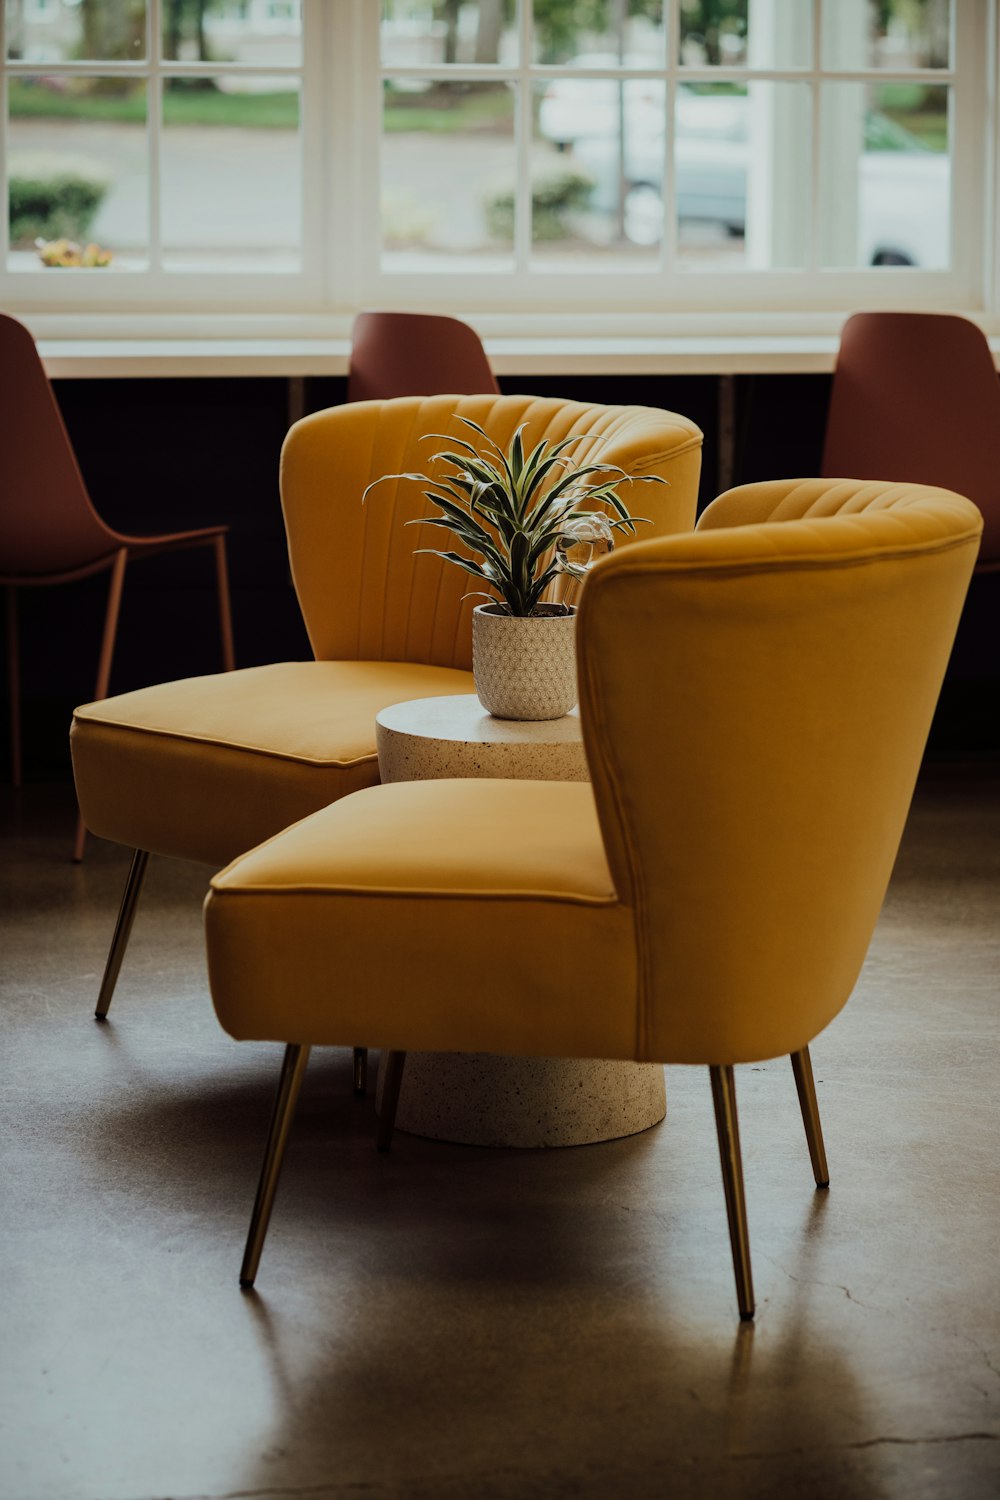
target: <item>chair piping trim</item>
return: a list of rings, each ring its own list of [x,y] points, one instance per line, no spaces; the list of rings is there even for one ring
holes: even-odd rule
[[[655,560],[634,562],[632,571],[647,574],[670,574],[693,577],[726,574],[736,577],[759,572],[763,564],[771,572],[804,572],[818,569],[841,570],[861,567],[877,562],[909,560],[922,555],[939,555],[979,542],[980,533],[978,529],[935,543],[919,539],[910,544],[851,556],[823,553],[783,556],[771,552],[764,552],[735,560],[722,558],[717,562],[659,558]],[[785,526],[792,522],[760,522],[761,526]],[[811,518],[805,517],[803,521],[807,524]]]
[[[597,749],[615,807],[618,828],[632,884],[637,955],[636,1058],[649,1057],[650,969],[648,934],[649,923],[647,895],[629,818],[625,816],[622,794],[622,779],[612,758],[607,752],[608,736],[606,730],[603,699],[588,662],[587,686],[598,742]],[[879,562],[917,558],[923,555],[938,555],[979,543],[979,529],[972,529],[960,535],[933,543],[921,541],[884,551],[872,551],[860,556],[836,556],[828,553],[783,559],[771,553],[727,563],[686,565],[683,561],[632,562],[632,571],[652,575],[672,574],[676,580],[727,574],[730,578],[759,573],[763,563],[769,570],[786,573],[815,571],[820,568],[843,570]],[[599,576],[590,583],[602,588],[613,581]]]
[[[317,767],[347,769],[377,762],[377,753],[373,752],[353,759],[323,759],[251,746],[219,738],[135,725],[117,723],[95,717],[91,718],[78,710],[73,717],[75,723],[88,726],[94,730],[141,735],[194,744],[292,763]]]
[[[251,896],[347,895],[361,899],[398,898],[408,900],[438,900],[445,898],[457,901],[546,902],[612,909],[623,905],[613,891],[607,896],[590,896],[580,893],[528,890],[498,890],[494,891],[460,890],[448,887],[360,887],[349,884],[263,884],[235,889],[212,882],[212,900],[225,898],[240,899]]]
[[[608,743],[604,711],[604,701],[588,662],[587,673],[588,696],[592,707],[591,717],[597,730],[597,750],[615,806],[618,829],[623,842],[631,884],[631,901],[617,894],[618,902],[631,912],[634,925],[636,953],[636,1011],[635,1058],[648,1058],[649,963],[648,956],[649,945],[646,938],[648,905],[639,862],[632,838],[631,821],[626,817],[622,799],[622,785],[620,776],[605,748]],[[587,755],[592,752],[588,744]]]

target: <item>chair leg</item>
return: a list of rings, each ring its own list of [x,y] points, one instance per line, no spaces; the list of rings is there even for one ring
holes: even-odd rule
[[[266,1147],[240,1273],[240,1286],[245,1289],[251,1288],[254,1283],[267,1230],[291,1125],[311,1050],[309,1045],[289,1044],[286,1048]]]
[[[406,1058],[406,1052],[389,1050],[385,1059],[385,1069],[382,1084],[382,1095],[379,1122],[377,1134],[377,1149],[381,1152],[388,1152],[392,1142],[396,1114]]]
[[[752,1320],[755,1309],[736,1102],[734,1073],[732,1065],[710,1066],[710,1073],[736,1285],[739,1313],[742,1321]]]
[[[230,596],[226,556],[225,537],[221,535],[214,540],[215,561],[223,663],[224,671],[233,671],[235,665]]]
[[[354,1047],[353,1052],[353,1093],[358,1096],[365,1096],[367,1083],[367,1073],[368,1053],[366,1048]]]
[[[102,1021],[106,1019],[131,931],[148,863],[149,852],[136,849],[133,854],[107,959],[95,1011],[96,1020]]]
[[[817,1188],[828,1188],[830,1179],[809,1051],[807,1047],[790,1055],[810,1156]]]
[[[116,554],[112,568],[102,642],[93,701],[101,701],[107,697],[118,623],[123,585],[128,556],[127,549],[123,548]],[[83,858],[87,831],[81,812],[78,816],[73,855],[73,861],[79,863]]]

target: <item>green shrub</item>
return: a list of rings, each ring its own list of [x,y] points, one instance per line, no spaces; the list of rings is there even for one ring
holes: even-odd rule
[[[532,235],[534,240],[559,240],[569,232],[565,219],[566,213],[587,208],[594,185],[592,178],[581,170],[566,168],[532,179]],[[514,193],[512,189],[496,193],[487,199],[485,205],[486,222],[490,233],[498,239],[512,240],[514,230]]]
[[[107,183],[95,175],[88,175],[76,170],[65,170],[46,173],[31,169],[19,171],[15,169],[9,178],[9,220],[11,245],[15,248],[33,247],[36,238],[84,240],[107,191]]]

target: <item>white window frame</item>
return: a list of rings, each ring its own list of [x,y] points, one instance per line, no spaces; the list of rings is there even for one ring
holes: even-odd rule
[[[571,75],[619,80],[666,79],[669,100],[680,82],[791,81],[812,85],[814,176],[818,165],[820,84],[825,80],[879,84],[902,80],[953,86],[950,122],[952,229],[950,268],[942,271],[887,267],[847,269],[699,270],[692,266],[633,266],[624,277],[598,268],[578,271],[559,266],[490,274],[452,270],[444,257],[440,266],[406,274],[386,270],[367,276],[358,291],[363,301],[386,296],[401,303],[436,301],[435,279],[445,279],[448,297],[458,288],[474,305],[492,309],[512,302],[530,309],[554,309],[559,306],[710,314],[723,306],[737,310],[808,311],[856,306],[869,301],[885,307],[933,304],[940,307],[982,307],[984,294],[984,237],[958,233],[957,226],[976,222],[981,215],[989,165],[984,121],[990,118],[984,61],[989,55],[989,21],[997,6],[974,0],[952,0],[953,67],[896,73],[887,68],[826,71],[820,67],[820,2],[813,0],[813,55],[810,67],[798,69],[707,67],[698,69],[678,65],[679,6],[672,6],[667,68],[605,68]],[[451,65],[445,74],[449,80],[503,79],[518,85],[517,156],[518,258],[527,261],[531,84],[567,76],[567,68],[532,66],[528,7],[521,6],[520,65],[506,69]],[[378,98],[368,100],[361,135],[368,149],[367,173],[377,174]],[[413,67],[382,70],[384,75],[415,80],[445,77],[444,68]],[[366,40],[365,74],[378,66],[376,34]],[[669,234],[671,174],[668,167],[664,189],[665,216]],[[378,244],[378,224],[367,224],[369,241]],[[818,223],[812,223],[810,237],[814,252],[818,249]],[[813,218],[819,220],[818,195],[814,195]]]
[[[316,308],[326,293],[322,234],[329,135],[326,118],[331,91],[324,89],[326,47],[309,46],[303,24],[303,64],[258,66],[161,60],[154,44],[161,17],[161,0],[147,0],[145,59],[135,62],[8,62],[4,63],[0,119],[7,121],[7,78],[22,76],[128,77],[146,81],[147,97],[148,190],[150,239],[148,268],[108,272],[71,268],[7,269],[8,229],[6,213],[0,222],[0,300],[11,309],[43,302],[47,307],[79,312],[137,306],[152,311],[226,309],[235,315],[263,308],[293,312]],[[171,270],[164,267],[160,238],[160,155],[163,78],[218,77],[227,74],[289,79],[301,86],[299,148],[302,194],[300,234],[301,260],[298,270],[264,272]],[[325,41],[334,9],[306,0],[313,30]],[[0,183],[3,199],[7,199],[6,149],[0,161]],[[4,14],[0,8],[0,38],[6,58]]]
[[[828,326],[832,315],[860,307],[927,307],[969,311],[995,331],[1000,325],[1000,195],[997,191],[999,0],[952,0],[953,67],[906,77],[953,84],[951,126],[952,264],[947,271],[889,267],[849,270],[699,270],[691,266],[666,271],[637,269],[624,276],[598,269],[552,273],[544,268],[487,274],[448,267],[405,273],[381,270],[377,181],[381,124],[380,0],[303,0],[302,113],[302,267],[300,273],[174,272],[153,264],[148,272],[6,271],[6,214],[0,227],[0,304],[10,309],[72,315],[79,325],[106,313],[154,323],[167,317],[178,337],[207,323],[250,331],[341,332],[358,306],[376,305],[448,310],[509,331],[556,333],[747,326],[808,328],[810,318]],[[532,66],[527,10],[521,7],[521,60],[516,68],[447,67],[449,79],[508,77],[519,85],[517,135],[521,251],[526,231],[531,84],[567,70]],[[671,44],[666,69],[601,70],[601,76],[644,77],[717,81],[739,75],[812,82],[818,109],[820,0],[801,0],[813,4],[813,67],[801,70],[677,69]],[[216,75],[225,65],[157,64],[151,43],[160,5],[150,3],[148,59],[140,64],[65,64],[58,71],[148,75],[150,141],[156,147],[163,73]],[[838,77],[878,84],[893,80],[889,69],[838,72]],[[390,69],[394,76],[441,76],[444,69]],[[11,64],[0,83],[6,120],[6,76],[39,68]],[[156,170],[151,165],[151,214],[157,213]],[[262,68],[270,77],[299,69]]]

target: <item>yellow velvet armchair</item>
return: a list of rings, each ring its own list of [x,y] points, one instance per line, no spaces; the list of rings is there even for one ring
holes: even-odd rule
[[[253,1284],[296,1100],[311,1045],[364,1043],[388,1049],[379,1144],[387,1147],[407,1049],[654,1061],[710,1068],[740,1313],[754,1315],[733,1074],[734,1064],[791,1055],[817,1184],[829,1180],[807,1046],[847,1002],[864,960],[893,864],[981,533],[981,518],[972,503],[950,492],[906,484],[805,479],[754,485],[726,493],[707,509],[694,533],[638,543],[597,564],[584,590],[578,623],[581,716],[592,784],[480,780],[415,782],[374,787],[318,812],[236,861],[213,879],[205,910],[210,984],[220,1023],[234,1037],[287,1043],[277,1102],[240,1276]]]
[[[458,417],[471,417],[504,446],[523,422],[528,442],[585,433],[574,454],[578,461],[617,464],[629,475],[658,474],[669,483],[644,487],[632,508],[652,520],[645,534],[689,530],[694,523],[703,436],[690,420],[662,410],[585,404],[552,398],[482,395],[363,402],[319,412],[293,426],[282,449],[280,481],[292,576],[316,660],[280,663],[160,685],[82,706],[74,715],[71,738],[76,789],[87,829],[135,850],[98,998],[97,1017],[106,1017],[130,931],[150,852],[221,865],[319,808],[378,781],[374,720],[379,709],[401,700],[472,691],[469,580],[435,556],[415,556],[415,548],[439,545],[435,531],[403,524],[430,511],[418,484],[385,484],[362,506],[364,488],[376,477],[424,468],[434,433],[469,436]],[[363,1088],[363,1055],[358,1056],[358,1086]]]

